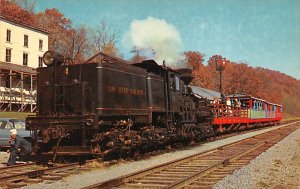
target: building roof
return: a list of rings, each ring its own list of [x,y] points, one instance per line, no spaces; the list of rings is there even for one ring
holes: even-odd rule
[[[0,15],[0,20],[4,20],[10,22],[12,24],[13,24],[25,27],[26,28],[41,32],[41,33],[48,34],[46,35],[50,34],[50,32],[44,29],[34,26],[32,26],[23,22],[18,21],[11,18],[6,17],[2,15]]]
[[[102,52],[99,52],[97,53],[83,63],[93,63],[97,62],[106,61],[112,63],[117,63],[117,62],[121,63],[125,63],[129,64],[129,62],[121,58],[106,54]]]
[[[190,85],[190,86],[192,89],[193,93],[198,95],[209,99],[211,100],[215,99],[213,98],[216,97],[220,99],[221,98],[221,94],[218,92],[207,89],[201,87],[195,86]]]
[[[9,63],[4,62],[0,61],[0,69],[7,70],[11,70],[15,72],[24,73],[34,75],[36,75],[36,69],[34,68],[29,67],[15,64]]]

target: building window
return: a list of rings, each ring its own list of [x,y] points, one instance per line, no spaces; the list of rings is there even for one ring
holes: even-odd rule
[[[41,57],[38,58],[39,67],[43,67],[43,58]]]
[[[7,34],[6,39],[7,42],[11,42],[11,30],[7,30]]]
[[[27,47],[28,47],[28,35],[24,35],[24,46]]]
[[[43,48],[43,40],[39,40],[39,50],[42,50]]]
[[[11,49],[6,49],[6,62],[11,62]]]
[[[28,65],[28,54],[27,53],[23,53],[23,65],[26,66]]]

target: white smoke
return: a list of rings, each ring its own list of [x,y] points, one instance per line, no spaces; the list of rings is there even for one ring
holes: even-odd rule
[[[164,20],[156,19],[158,18],[149,17],[144,20],[134,20],[131,22],[130,29],[125,35],[123,39],[123,44],[125,43],[133,48],[141,52],[145,51],[149,51],[144,54],[152,54],[152,58],[159,64],[162,64],[165,59],[167,65],[179,67],[178,66],[183,63],[184,57],[181,53],[182,52],[181,48],[182,44],[180,34],[172,24],[168,23]]]

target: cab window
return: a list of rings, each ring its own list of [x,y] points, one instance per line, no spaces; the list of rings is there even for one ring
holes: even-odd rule
[[[176,74],[174,78],[175,78],[175,90],[178,91],[179,91],[180,87],[180,80],[178,76]]]
[[[180,80],[179,76],[175,74],[171,74],[170,79],[170,89],[173,91],[179,91],[180,89]]]

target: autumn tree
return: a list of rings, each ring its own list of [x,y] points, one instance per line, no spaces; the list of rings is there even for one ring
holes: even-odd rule
[[[115,45],[116,41],[116,33],[111,26],[102,21],[101,21],[99,25],[91,30],[88,29],[84,26],[79,26],[73,29],[71,20],[65,17],[66,16],[56,9],[46,9],[45,11],[34,14],[34,9],[36,0],[0,0],[1,5],[0,8],[1,15],[24,23],[44,29],[49,31],[48,46],[49,50],[62,54],[64,57],[72,59],[76,63],[80,63],[99,51],[103,52],[110,55],[116,56],[118,50]]]
[[[226,70],[224,73],[224,84],[225,92],[228,94],[238,93],[239,94],[247,94],[252,95],[257,97],[261,97],[263,93],[263,85],[261,78],[257,77],[257,74],[254,69],[248,66],[247,64],[243,63],[238,64],[230,62],[226,66]]]
[[[193,79],[192,84],[198,86],[206,88],[209,86],[209,82],[208,75],[206,68],[203,64],[204,60],[204,55],[199,52],[195,51],[188,51],[183,54],[185,54],[187,67],[189,67],[193,69],[194,81]]]
[[[0,15],[17,21],[28,24],[29,25],[35,25],[35,18],[34,14],[28,11],[21,8],[17,3],[8,1],[9,0],[0,0]]]
[[[219,55],[215,55],[211,57],[210,57],[208,61],[208,63],[206,67],[207,78],[208,80],[207,88],[212,90],[220,92],[219,91],[219,87],[220,75],[218,71],[216,69],[216,61],[221,61],[223,57]],[[226,64],[222,73],[224,74],[226,68]],[[224,89],[224,87],[221,88]],[[224,80],[224,77],[223,78]],[[222,81],[223,83],[223,80]],[[223,84],[224,86],[224,83]]]
[[[93,45],[94,53],[95,53],[100,51],[110,55],[116,56],[117,55],[116,40],[116,32],[112,27],[112,26],[108,24],[103,20],[98,24],[98,25],[90,29],[91,34],[90,36],[92,47]]]
[[[49,50],[55,51],[62,54],[62,55],[67,56],[68,54],[68,49],[70,37],[72,34],[72,28],[71,26],[72,22],[56,9],[54,8],[52,9],[47,9],[42,13],[38,13],[36,16],[37,23],[40,27],[45,29],[49,31],[50,32],[49,39]]]
[[[90,54],[91,46],[88,39],[88,28],[83,25],[81,25],[76,28],[71,30],[69,33],[69,40],[67,41],[69,45],[68,45],[66,53],[68,57],[72,59],[74,63],[81,63],[92,55]]]

